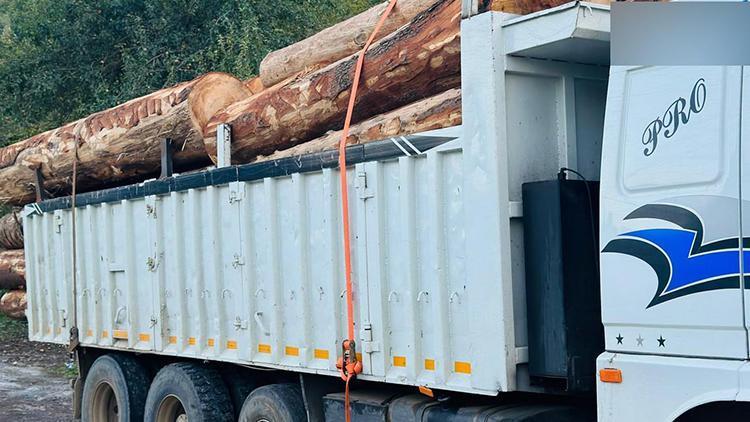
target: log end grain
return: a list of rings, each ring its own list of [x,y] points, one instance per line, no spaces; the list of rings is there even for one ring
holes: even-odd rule
[[[196,127],[199,128],[201,133],[210,119],[221,110],[232,104],[242,100],[252,95],[250,88],[246,86],[244,82],[229,74],[218,72],[213,72],[200,77],[189,95],[190,108],[191,116]]]
[[[14,319],[24,319],[27,306],[27,296],[25,290],[12,290],[5,293],[0,299],[0,313]]]
[[[24,245],[23,230],[20,212],[16,210],[11,212],[0,218],[0,248],[7,249],[23,249]]]

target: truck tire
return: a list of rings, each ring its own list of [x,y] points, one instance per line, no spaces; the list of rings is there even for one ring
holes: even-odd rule
[[[233,411],[228,390],[217,371],[210,368],[190,363],[175,363],[166,366],[159,371],[151,384],[146,401],[145,412],[145,422],[180,422],[186,420],[193,422],[229,422],[233,420]]]
[[[149,381],[148,372],[136,359],[128,355],[114,354],[109,354],[98,357],[89,370],[84,383],[82,399],[82,422],[131,421],[139,421],[143,419]]]
[[[235,421],[239,416],[240,411],[246,399],[252,391],[261,385],[253,376],[243,372],[239,372],[234,368],[225,368],[220,371],[223,380],[228,389],[234,413]]]
[[[238,420],[240,422],[258,422],[262,421],[273,422],[294,422],[307,420],[301,389],[297,384],[273,384],[260,387],[254,390],[245,401]]]

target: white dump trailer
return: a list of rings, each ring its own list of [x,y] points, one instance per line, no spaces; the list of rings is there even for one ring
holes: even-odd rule
[[[501,420],[583,420],[594,417],[595,357],[604,350],[599,305],[596,237],[600,160],[609,67],[609,10],[605,6],[576,2],[523,17],[491,12],[473,15],[468,1],[461,28],[463,125],[452,128],[348,148],[357,349],[364,367],[352,389],[353,420]],[[337,156],[336,151],[260,163],[227,167],[78,195],[73,214],[71,198],[52,199],[25,207],[29,336],[34,341],[70,344],[72,331],[81,373],[76,385],[76,408],[85,420],[192,420],[340,420],[343,416],[340,379],[336,364],[346,332],[345,295]],[[565,252],[571,238],[581,251],[576,258]]]

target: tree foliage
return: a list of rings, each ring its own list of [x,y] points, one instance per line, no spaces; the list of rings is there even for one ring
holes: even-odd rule
[[[4,0],[0,4],[0,120],[0,145],[13,142],[133,98],[209,71],[225,71],[244,79],[256,74],[259,63],[268,52],[292,43],[378,3],[373,0],[169,0]]]

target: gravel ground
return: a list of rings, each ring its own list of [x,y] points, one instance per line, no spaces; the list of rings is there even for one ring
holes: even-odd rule
[[[72,392],[69,381],[75,372],[65,368],[69,358],[63,346],[32,342],[26,340],[25,324],[0,318],[0,422],[21,421],[46,422],[72,421],[72,412],[71,408]]]

